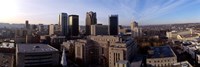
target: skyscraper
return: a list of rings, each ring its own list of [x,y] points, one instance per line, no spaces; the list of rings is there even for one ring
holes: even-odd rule
[[[59,16],[59,22],[60,30],[63,36],[68,36],[68,14],[66,13],[61,13]]]
[[[26,27],[26,29],[30,29],[30,25],[28,20],[25,21]]]
[[[130,25],[132,34],[133,37],[137,37],[142,35],[142,28],[139,27],[137,22],[135,21],[133,21],[133,23],[132,21]]]
[[[50,25],[49,26],[49,35],[53,35],[54,33],[55,26],[52,24]]]
[[[136,21],[132,21],[134,22],[131,22],[131,27],[132,31],[135,27],[138,27],[138,23]]]
[[[86,15],[86,29],[85,29],[86,31],[86,35],[90,35],[91,31],[91,25],[93,25],[97,24],[96,13],[91,11],[89,12],[87,12]]]
[[[109,35],[118,35],[118,15],[112,15],[110,16],[109,17]]]
[[[69,34],[72,36],[78,36],[79,34],[79,16],[77,15],[69,15]]]

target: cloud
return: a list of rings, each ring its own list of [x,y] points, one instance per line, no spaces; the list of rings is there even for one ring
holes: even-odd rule
[[[159,17],[163,16],[164,15],[171,13],[169,12],[174,12],[183,8],[187,6],[189,6],[193,4],[198,4],[200,1],[198,0],[192,0],[194,1],[188,0],[158,0],[160,1],[156,0],[124,0],[126,1],[122,1],[118,2],[120,6],[119,6],[121,10],[122,13],[128,16],[130,16],[130,13],[132,17],[133,15],[135,20],[136,19],[138,21],[145,21]],[[129,12],[130,11],[132,12]]]

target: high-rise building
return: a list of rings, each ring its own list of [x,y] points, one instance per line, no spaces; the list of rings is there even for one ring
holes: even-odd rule
[[[134,22],[131,22],[131,30],[132,30],[136,27],[138,27],[138,23],[136,21],[132,21]]]
[[[91,35],[108,35],[108,26],[107,25],[97,24],[95,25],[91,25]]]
[[[137,22],[135,21],[131,22],[131,26],[130,24],[131,28],[132,36],[135,37],[141,36],[142,34],[142,28],[139,27]]]
[[[30,25],[28,20],[25,21],[26,27],[26,29],[30,29]]]
[[[109,18],[109,35],[118,35],[118,15],[111,15]]]
[[[91,31],[91,25],[93,25],[97,24],[97,22],[96,13],[91,11],[89,12],[87,12],[86,15],[86,30],[85,28],[86,32],[86,35],[90,35]]]
[[[44,25],[43,24],[39,24],[38,27],[38,31],[40,32],[44,32],[45,28],[44,30]]]
[[[49,35],[58,34],[60,34],[59,27],[59,25],[57,24],[50,24],[49,27]]]
[[[79,34],[79,16],[77,15],[69,15],[69,34],[72,36],[78,36]]]
[[[49,26],[49,35],[53,35],[54,33],[55,28],[53,24],[52,24],[50,25]]]
[[[59,21],[60,29],[62,30],[60,30],[63,36],[68,36],[68,14],[66,13],[61,13],[59,16]]]

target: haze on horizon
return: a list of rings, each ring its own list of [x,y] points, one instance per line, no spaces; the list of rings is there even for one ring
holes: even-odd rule
[[[54,24],[58,23],[58,17],[59,13],[64,12],[68,13],[69,14],[75,14],[79,15],[80,22],[79,20],[80,25],[85,25],[85,22],[86,12],[91,11],[93,11],[97,13],[97,22],[100,23],[104,24],[108,24],[108,16],[112,14],[118,14],[119,16],[119,23],[122,25],[129,25],[131,21],[135,20],[140,23],[139,24],[143,25],[154,24],[162,24],[181,23],[196,22],[200,22],[200,8],[199,10],[200,4],[200,0],[0,0],[0,22],[9,23],[24,23],[26,19],[30,21],[29,22],[33,24],[33,23],[38,24],[38,23],[49,24]]]

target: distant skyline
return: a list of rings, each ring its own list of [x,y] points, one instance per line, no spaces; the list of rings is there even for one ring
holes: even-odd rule
[[[43,23],[44,24],[57,24],[58,22],[58,18],[59,14],[63,12],[68,13],[68,15],[74,14],[79,15],[79,24],[81,25],[85,25],[86,13],[87,12],[92,11],[97,13],[97,23],[106,24],[108,24],[109,16],[110,15],[114,14],[118,14],[119,16],[119,24],[122,25],[129,25],[131,21],[136,20],[139,24],[139,25],[160,24],[188,23],[193,22],[200,22],[200,8],[199,10],[200,4],[200,0],[0,0],[0,22],[9,23],[25,23],[26,20],[29,20],[30,23],[35,24]]]

